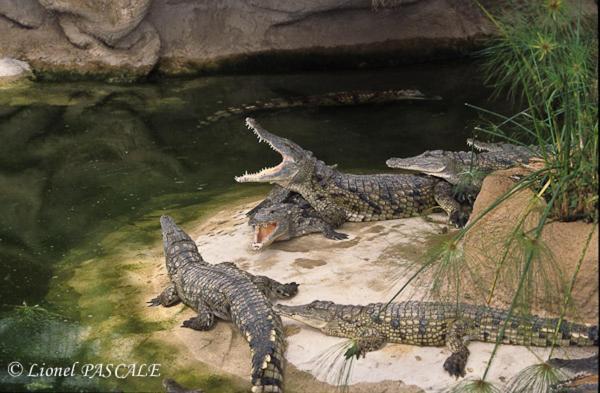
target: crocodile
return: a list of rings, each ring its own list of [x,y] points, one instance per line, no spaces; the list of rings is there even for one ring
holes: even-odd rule
[[[159,296],[149,301],[149,306],[172,306],[180,302],[195,310],[198,315],[183,322],[182,327],[203,331],[211,329],[216,323],[216,317],[226,320],[231,320],[249,343],[252,355],[252,392],[283,392],[283,372],[285,344],[281,319],[273,310],[270,298],[289,298],[297,293],[298,284],[292,283],[283,284],[264,276],[255,276],[239,269],[231,261],[212,265],[204,261],[193,240],[175,224],[174,220],[168,216],[161,216],[160,221],[162,232],[167,271],[171,282]]]
[[[346,358],[365,356],[366,352],[378,350],[387,343],[398,343],[422,346],[446,346],[452,354],[445,360],[443,367],[452,377],[464,377],[469,353],[467,346],[469,340],[488,342],[495,342],[508,315],[506,310],[467,304],[411,301],[392,303],[372,303],[364,306],[358,305],[342,305],[331,302],[318,300],[308,304],[292,306],[286,305],[276,305],[274,310],[281,315],[296,320],[319,330],[328,335],[354,339],[354,350],[346,352]],[[555,328],[558,320],[532,316],[528,317],[510,316],[500,343],[529,346],[553,346]],[[562,321],[555,345],[562,346],[598,346],[598,327]]]
[[[276,241],[282,241],[313,233],[321,233],[326,237],[333,240],[341,240],[348,237],[345,233],[336,232],[334,227],[321,218],[305,199],[299,194],[286,190],[276,185],[266,199],[246,214],[249,216],[249,223],[253,228],[253,236],[252,249],[257,250],[263,249]]]
[[[282,162],[274,167],[264,169],[256,173],[239,176],[234,179],[238,182],[268,182],[300,194],[314,209],[324,221],[336,227],[347,221],[357,222],[387,220],[414,216],[432,208],[439,206],[448,213],[449,221],[459,227],[464,225],[468,218],[468,214],[454,197],[451,184],[445,181],[431,176],[406,174],[383,174],[359,175],[343,173],[319,160],[309,151],[303,149],[295,143],[285,138],[270,133],[252,118],[246,118],[246,124],[255,134],[261,142],[263,141],[282,156]]]
[[[427,100],[441,100],[440,96],[427,96],[418,90],[410,89],[389,89],[391,90],[375,91],[360,90],[332,92],[319,95],[298,96],[290,98],[275,98],[262,101],[260,100],[250,104],[246,104],[217,111],[203,120],[199,122],[199,126],[206,126],[233,115],[237,115],[248,114],[264,110],[296,108],[299,107],[324,107],[381,104],[404,101]]]
[[[485,176],[495,170],[506,169],[523,164],[527,164],[533,159],[539,157],[539,147],[533,146],[523,146],[506,143],[491,143],[483,142],[469,138],[466,143],[473,148],[473,151],[456,151],[434,150],[427,151],[417,156],[405,158],[391,158],[386,161],[387,167],[421,173],[441,178],[454,185],[464,184],[466,179],[468,184],[477,190],[481,187],[481,182]],[[467,178],[470,173],[471,177]]]

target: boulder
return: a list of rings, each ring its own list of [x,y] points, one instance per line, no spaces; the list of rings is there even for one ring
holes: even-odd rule
[[[5,85],[12,84],[17,81],[31,78],[33,75],[30,66],[25,62],[18,60],[10,58],[5,57],[0,59],[0,87]]]
[[[598,321],[598,225],[581,221],[563,222],[549,220],[543,228],[537,253],[532,265],[531,280],[535,287],[529,288],[533,309],[538,313],[543,314],[547,312],[553,315],[559,314],[563,303],[563,294],[555,288],[563,290],[567,288],[576,270],[576,266],[582,257],[580,270],[577,275],[567,316],[571,319],[594,323]],[[518,221],[529,211],[529,215],[525,218],[524,228],[526,233],[534,229],[539,221],[541,212],[545,206],[545,200],[536,197],[532,190],[525,189],[513,195],[487,214],[468,231],[464,241],[464,250],[471,272],[475,271],[483,286],[490,289],[498,264],[506,249],[507,242]],[[474,205],[471,221],[475,218],[515,184],[512,175],[524,172],[521,167],[497,172],[485,178],[479,195]],[[509,246],[509,255],[504,267],[500,269],[500,277],[493,301],[495,305],[506,307],[512,299],[518,276],[514,271],[515,258],[523,258],[523,243],[516,239]],[[481,297],[471,290],[473,298]],[[586,243],[591,234],[591,238],[586,251]],[[465,285],[466,291],[474,286]]]

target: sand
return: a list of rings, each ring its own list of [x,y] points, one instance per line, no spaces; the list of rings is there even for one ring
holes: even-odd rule
[[[191,228],[185,228],[196,240],[203,257],[211,263],[230,261],[253,273],[267,275],[281,281],[297,281],[300,285],[298,295],[285,304],[303,304],[317,299],[349,304],[362,304],[387,301],[406,278],[407,271],[403,268],[422,257],[429,247],[445,238],[442,215],[432,215],[433,222],[420,217],[371,223],[347,223],[339,230],[350,235],[347,240],[333,241],[316,234],[285,242],[276,243],[259,253],[250,249],[251,232],[244,215],[253,203],[225,208]],[[387,344],[383,349],[368,354],[366,358],[354,362],[349,382],[355,391],[384,392],[441,391],[458,382],[443,371],[442,365],[449,352],[444,348],[429,348],[395,344]],[[305,392],[334,391],[333,386],[316,381],[336,383],[336,372],[325,372],[318,358],[347,340],[327,336],[313,329],[284,318],[288,339],[287,358],[289,362],[286,383],[290,391]],[[224,372],[248,379],[250,353],[247,345],[229,323],[219,323],[213,331],[199,332],[175,327],[167,334],[169,341],[179,341],[187,354]],[[527,366],[537,363],[548,354],[548,349],[511,346],[501,346],[487,379],[500,385]],[[467,366],[467,378],[481,378],[493,348],[493,344],[471,343],[469,347],[471,354]],[[577,348],[555,351],[555,357],[585,357],[597,352],[594,348]],[[192,313],[185,309],[177,318],[182,320]],[[162,267],[155,274],[161,275],[160,281],[167,281]],[[407,293],[418,296],[420,289],[412,287]],[[164,309],[160,313],[171,314],[172,310]],[[304,371],[315,378],[309,378],[298,370]]]

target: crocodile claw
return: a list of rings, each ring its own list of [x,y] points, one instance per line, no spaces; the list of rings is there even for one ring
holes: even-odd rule
[[[161,304],[160,297],[156,297],[152,299],[150,300],[151,301],[145,302],[149,304],[148,307],[153,307],[162,305]]]
[[[276,291],[277,295],[281,298],[289,298],[294,296],[297,294],[299,285],[295,282],[290,282],[292,283],[287,283],[280,286],[276,289]]]
[[[445,371],[447,371],[449,374],[457,379],[466,375],[466,371],[465,370],[467,358],[459,353],[454,353],[446,359],[443,366]]]
[[[469,214],[467,212],[461,211],[456,211],[451,214],[449,218],[449,222],[452,224],[457,228],[463,228],[466,224],[467,223],[469,218]]]
[[[325,237],[329,239],[336,240],[343,240],[348,238],[349,237],[347,234],[334,231],[329,231],[325,233]]]

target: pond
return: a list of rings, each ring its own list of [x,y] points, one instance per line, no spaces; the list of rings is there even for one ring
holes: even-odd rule
[[[110,269],[115,250],[154,244],[160,237],[158,216],[163,213],[173,214],[181,224],[196,219],[212,208],[242,198],[267,193],[268,186],[235,183],[232,177],[277,162],[279,155],[260,145],[243,124],[243,117],[234,115],[207,126],[200,124],[206,117],[223,108],[266,99],[349,90],[418,89],[426,94],[444,97],[441,101],[407,102],[387,105],[289,109],[258,112],[253,115],[264,127],[313,151],[318,158],[352,173],[386,171],[385,160],[390,157],[416,155],[427,149],[463,149],[480,114],[464,105],[468,103],[501,111],[506,104],[489,101],[490,91],[483,87],[475,64],[426,64],[396,69],[319,73],[205,77],[188,80],[167,80],[135,85],[112,85],[96,83],[40,83],[20,90],[0,92],[0,266],[2,317],[0,321],[0,390],[86,390],[126,388],[135,390],[160,389],[160,385],[112,378],[88,380],[49,376],[45,378],[10,377],[3,366],[18,359],[22,364],[70,365],[73,359],[103,361],[107,351],[92,332],[96,323],[116,315],[128,315],[115,300],[97,304],[116,295],[125,296],[133,288],[115,287],[120,269]],[[122,335],[164,328],[133,318],[127,323],[102,332],[106,345],[117,342]],[[76,289],[77,269],[91,261],[102,267],[90,287]],[[136,355],[150,363],[162,352],[148,344]],[[83,295],[99,299],[88,310]]]

